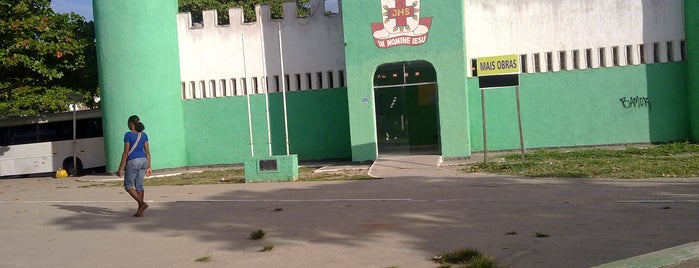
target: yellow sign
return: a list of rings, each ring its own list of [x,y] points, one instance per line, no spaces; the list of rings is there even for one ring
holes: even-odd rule
[[[477,75],[480,76],[501,75],[506,74],[516,74],[520,73],[520,61],[518,55],[506,55],[500,56],[477,58]]]

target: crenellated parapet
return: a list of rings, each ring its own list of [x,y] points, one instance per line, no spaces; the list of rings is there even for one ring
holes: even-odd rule
[[[345,65],[343,27],[341,14],[326,15],[322,0],[312,0],[310,17],[297,17],[297,7],[294,2],[284,3],[283,19],[272,19],[270,9],[268,5],[256,6],[256,21],[249,23],[243,22],[243,8],[232,8],[228,10],[231,24],[225,25],[218,25],[216,10],[203,11],[203,22],[200,26],[193,24],[189,13],[181,13],[177,14],[180,63],[183,97],[187,99],[260,93],[266,89],[270,92],[278,92],[282,87],[281,81],[287,81],[286,87],[289,91],[312,89],[344,87],[344,73]],[[284,59],[284,78],[281,74],[280,32]]]

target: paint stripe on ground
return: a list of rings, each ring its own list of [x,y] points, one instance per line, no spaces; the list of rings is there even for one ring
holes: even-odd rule
[[[677,264],[699,258],[699,241],[682,245],[654,252],[609,263],[594,267],[592,268],[651,268],[664,267]]]

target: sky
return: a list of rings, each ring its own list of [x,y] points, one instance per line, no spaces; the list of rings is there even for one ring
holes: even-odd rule
[[[51,6],[55,13],[65,13],[74,12],[84,17],[88,21],[92,21],[93,19],[92,0],[51,0]]]
[[[74,12],[79,14],[84,17],[88,21],[93,21],[92,0],[52,0],[51,5],[52,9],[57,13],[65,13]],[[339,10],[338,5],[338,0],[326,0],[326,9],[331,10],[336,12]],[[117,0],[111,0],[114,1],[119,1]]]

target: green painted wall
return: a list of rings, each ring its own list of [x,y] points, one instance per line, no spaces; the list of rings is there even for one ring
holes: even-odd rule
[[[421,3],[421,18],[432,17],[432,21],[427,42],[419,46],[401,46],[384,49],[379,48],[374,44],[371,23],[382,22],[382,11],[381,2],[376,0],[342,1],[348,87],[349,119],[353,161],[375,160],[377,156],[373,85],[373,76],[377,67],[384,63],[418,60],[424,60],[430,62],[436,70],[438,83],[442,152],[443,156],[449,158],[470,156],[471,147],[469,139],[469,121],[467,109],[466,78],[466,70],[463,10],[463,1],[455,0],[430,1]]]
[[[670,63],[533,74],[521,74],[520,94],[524,141],[526,148],[576,146],[628,143],[641,143],[686,140],[689,136],[686,83],[685,62]],[[515,88],[486,89],[486,103],[488,150],[519,149],[519,141],[516,108]],[[481,109],[481,99],[478,87],[478,79],[469,79],[469,110],[471,121],[471,132],[474,151],[483,151]],[[650,101],[650,107],[643,105],[630,106],[630,102],[623,103],[621,99],[625,97],[628,101],[632,97],[645,97]]]
[[[244,159],[251,156],[246,96],[190,100],[183,101],[185,114],[185,127],[188,161],[189,166],[242,163]],[[288,92],[287,97],[290,149],[291,154],[297,154],[300,160],[336,159],[347,159],[351,157],[347,108],[347,89],[342,88],[320,90]],[[253,95],[250,97],[254,142],[255,157],[268,156],[267,120],[265,114],[265,95]],[[274,155],[282,155],[286,153],[285,144],[282,94],[273,93],[269,95],[270,125],[272,137],[272,150]]]
[[[690,115],[691,137],[695,142],[699,142],[699,1],[693,0],[684,0],[685,22],[686,45],[687,61],[688,102]]]
[[[186,166],[186,160],[180,87],[178,43],[176,19],[177,0],[118,0],[94,0],[93,5],[96,31],[99,77],[101,90],[107,171],[117,171],[123,148],[123,134],[128,131],[127,120],[130,115],[137,114],[145,125],[149,136],[153,168],[157,169]]]

